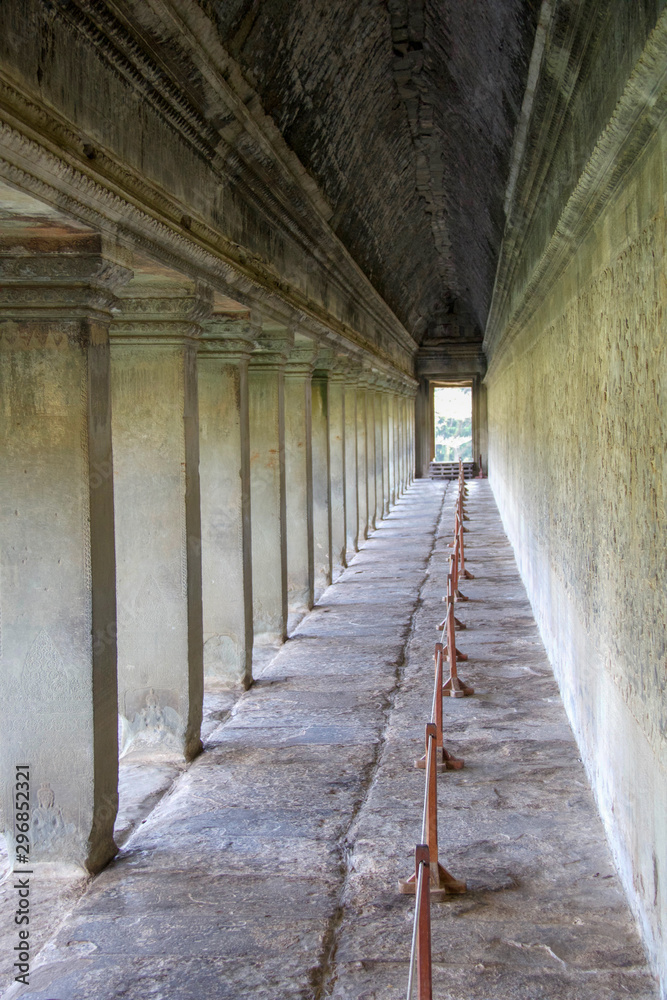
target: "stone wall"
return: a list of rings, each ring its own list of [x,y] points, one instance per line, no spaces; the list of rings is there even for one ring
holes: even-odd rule
[[[500,288],[490,322],[488,390],[489,475],[587,767],[612,848],[652,960],[667,991],[667,725],[665,622],[667,583],[666,513],[667,381],[665,230],[667,123],[664,115],[667,24],[663,14],[564,208],[545,242],[548,267],[538,253],[524,255],[521,273]],[[562,142],[575,150],[582,134],[566,121]],[[587,73],[609,72],[590,63]]]

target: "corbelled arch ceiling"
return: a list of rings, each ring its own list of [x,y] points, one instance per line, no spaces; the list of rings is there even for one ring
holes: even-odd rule
[[[536,0],[373,0],[337,3],[321,0],[200,0],[200,5],[217,28],[222,43],[241,68],[286,141],[317,184],[332,210],[329,225],[417,342],[437,338],[454,326],[472,340],[480,337],[486,321],[504,223],[503,205],[513,138],[522,103],[540,3]]]

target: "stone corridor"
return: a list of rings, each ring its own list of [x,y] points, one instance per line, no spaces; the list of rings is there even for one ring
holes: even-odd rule
[[[412,484],[395,507],[222,722],[207,721],[205,748],[125,843],[119,855],[88,887],[32,966],[30,988],[9,988],[4,998],[83,1000],[320,1000],[396,1000],[405,996],[413,903],[396,891],[396,879],[410,871],[420,825],[424,772],[414,770],[431,704],[433,644],[441,611],[455,490],[424,479]],[[457,639],[470,658],[459,671],[475,688],[474,698],[445,700],[445,744],[466,761],[464,770],[439,777],[441,862],[468,884],[468,895],[432,907],[435,997],[456,1000],[610,1000],[658,996],[612,862],[589,787],[487,480],[470,483],[468,560],[475,577],[464,589],[470,600],[457,611],[468,627]]]

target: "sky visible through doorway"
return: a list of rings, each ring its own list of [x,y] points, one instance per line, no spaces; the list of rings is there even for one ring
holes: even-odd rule
[[[456,461],[460,458],[464,461],[472,461],[472,388],[434,388],[435,450],[435,461],[446,462]]]

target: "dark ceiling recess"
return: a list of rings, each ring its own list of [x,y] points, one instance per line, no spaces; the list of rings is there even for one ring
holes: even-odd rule
[[[285,138],[334,208],[331,224],[344,245],[417,341],[445,336],[446,327],[481,335],[488,311],[504,220],[502,207],[514,131],[521,106],[540,3],[523,0],[350,0],[333,4],[327,0],[199,0],[218,27],[223,44],[240,65]]]

